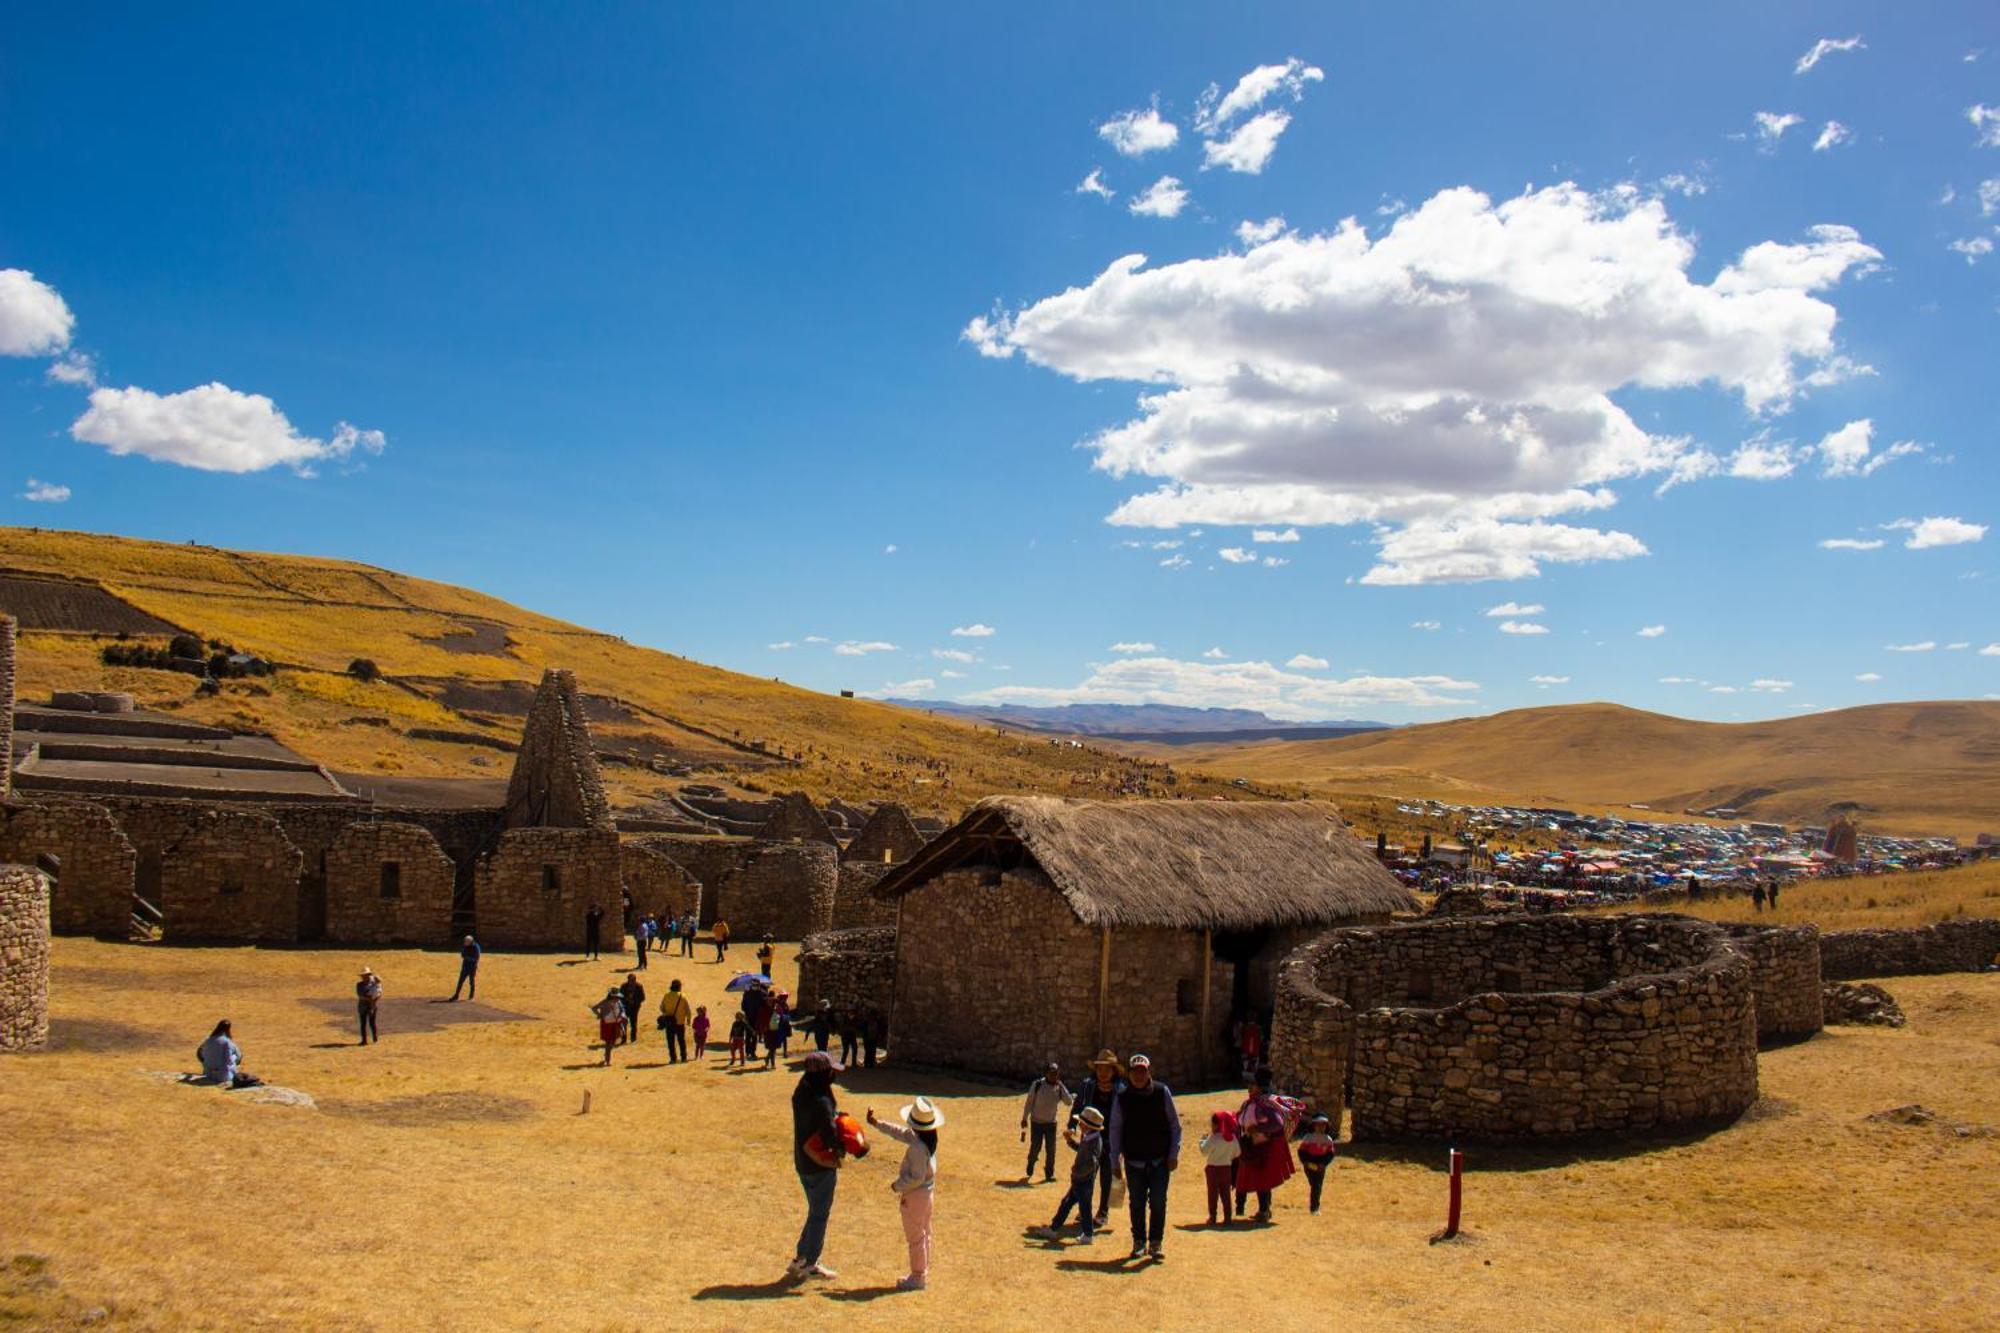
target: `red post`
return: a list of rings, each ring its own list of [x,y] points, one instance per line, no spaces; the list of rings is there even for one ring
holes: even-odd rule
[[[1447,1223],[1444,1229],[1430,1238],[1432,1244],[1456,1237],[1459,1233],[1461,1216],[1463,1159],[1460,1150],[1454,1148],[1449,1151],[1449,1194]]]

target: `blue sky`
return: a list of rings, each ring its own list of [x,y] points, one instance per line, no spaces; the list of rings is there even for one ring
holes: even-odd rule
[[[1265,6],[1248,16],[1170,5],[931,12],[886,6],[698,13],[686,7],[44,7],[14,15],[0,61],[0,521],[348,557],[465,585],[699,659],[814,687],[1043,703],[1111,699],[1258,707],[1281,717],[1416,720],[1591,698],[1722,720],[1894,699],[2000,696],[1995,360],[2000,280],[2000,16],[1989,6],[1538,6]]]

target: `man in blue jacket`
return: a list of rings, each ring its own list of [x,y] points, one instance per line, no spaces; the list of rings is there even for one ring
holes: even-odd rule
[[[461,947],[461,968],[451,1001],[458,1001],[460,990],[469,988],[468,998],[476,999],[476,974],[481,955],[481,949],[474,936],[467,934]]]

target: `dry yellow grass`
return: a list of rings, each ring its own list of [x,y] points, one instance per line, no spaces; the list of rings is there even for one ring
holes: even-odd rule
[[[2000,702],[1945,701],[1879,705],[1763,722],[1732,724],[1696,722],[1603,703],[1527,709],[1327,740],[1140,748],[1151,757],[1171,757],[1176,765],[1263,782],[1293,784],[1338,798],[1373,793],[1431,797],[1461,804],[1549,804],[1626,813],[1636,801],[1677,819],[1684,808],[1734,807],[1751,818],[1810,823],[1823,821],[1833,802],[1858,802],[1864,827],[1894,833],[1970,836],[2000,821]]]
[[[214,701],[189,701],[190,680],[172,673],[103,669],[88,638],[49,634],[25,635],[20,666],[24,696],[52,688],[129,689],[150,707],[175,706],[188,716],[224,720],[239,713],[309,756],[345,769],[399,762],[405,772],[430,776],[485,776],[479,749],[408,740],[400,727],[363,737],[338,734],[339,716],[396,711],[379,700],[336,696],[322,684],[357,658],[370,658],[389,676],[534,682],[547,666],[573,669],[587,692],[617,697],[638,709],[642,726],[694,761],[740,760],[753,740],[797,762],[749,780],[761,787],[800,787],[820,798],[897,799],[923,811],[952,815],[982,795],[1022,791],[1104,796],[1114,791],[1133,761],[1098,750],[1077,751],[865,700],[845,699],[705,665],[516,607],[476,592],[343,561],[182,546],[99,535],[0,527],[0,567],[93,579],[156,617],[316,675],[293,687],[282,672],[270,697],[233,689],[221,717]],[[477,622],[501,626],[510,645],[506,656],[451,652],[431,641]],[[605,774],[615,800],[651,797],[662,784],[649,770],[612,768]],[[1232,790],[1219,779],[1189,781],[1180,789],[1208,795]],[[451,713],[443,726],[506,734]]]
[[[1763,1057],[1761,1104],[1729,1129],[1604,1153],[1469,1153],[1465,1244],[1427,1246],[1443,1210],[1442,1151],[1342,1157],[1322,1216],[1308,1217],[1299,1183],[1280,1191],[1275,1228],[1221,1233],[1180,1229],[1201,1220],[1199,1177],[1189,1169],[1175,1186],[1166,1266],[1125,1272],[1119,1226],[1092,1249],[1050,1252],[1020,1234],[1054,1209],[1055,1187],[1020,1188],[1016,1092],[887,1068],[853,1076],[844,1104],[889,1112],[922,1090],[946,1108],[933,1288],[920,1296],[884,1294],[903,1264],[886,1151],[849,1169],[841,1184],[827,1258],[842,1277],[798,1292],[774,1287],[802,1213],[787,1154],[789,1074],[664,1067],[653,1039],[606,1071],[589,1065],[584,1004],[615,978],[614,963],[569,966],[548,955],[488,955],[480,998],[532,1020],[406,1032],[391,1015],[385,1045],[357,1050],[343,1021],[302,1001],[344,998],[362,961],[384,973],[391,997],[447,993],[456,960],[433,952],[176,949],[64,939],[55,942],[56,1051],[0,1060],[0,1192],[0,1315],[37,1325],[107,1308],[114,1327],[279,1326],[401,1329],[731,1327],[776,1319],[835,1327],[1043,1328],[1099,1310],[1123,1327],[1951,1328],[1991,1327],[2000,1296],[1992,1237],[2000,1234],[2000,1140],[1867,1120],[1870,1112],[1919,1101],[1954,1121],[2000,1123],[2000,975],[1893,980],[1912,1023],[1903,1031],[1840,1029]],[[317,1096],[319,1111],[250,1104],[241,1095],[161,1084],[147,1072],[185,1067],[211,1021],[233,1017],[251,1069]],[[646,974],[649,992],[677,974],[718,1014],[726,967],[665,959]],[[1235,1095],[1181,1092],[1190,1130]]]
[[[1673,909],[1717,921],[1757,921],[1770,924],[1816,923],[1828,930],[1926,925],[1958,917],[2000,918],[2000,861],[1989,861],[1951,870],[1802,882],[1781,891],[1778,908],[1759,911],[1746,896],[1686,903]],[[1613,910],[1659,910],[1654,907],[1627,905]]]

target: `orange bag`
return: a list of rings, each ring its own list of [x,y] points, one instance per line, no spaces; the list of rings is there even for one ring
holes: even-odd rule
[[[846,1157],[857,1159],[866,1157],[870,1147],[863,1124],[844,1112],[837,1112],[834,1117],[834,1131],[840,1146]],[[803,1146],[806,1156],[823,1167],[838,1167],[842,1160],[834,1155],[816,1132],[807,1139]]]

